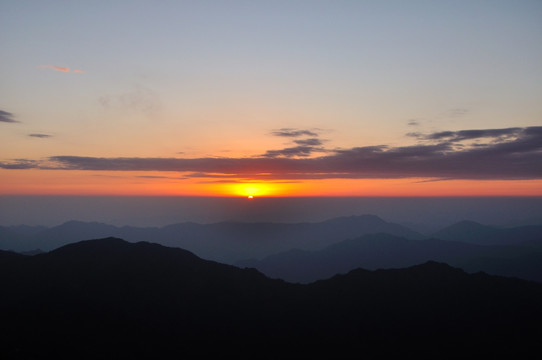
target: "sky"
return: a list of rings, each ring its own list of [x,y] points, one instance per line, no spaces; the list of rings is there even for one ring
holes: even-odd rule
[[[0,1],[0,195],[276,196],[542,196],[542,1],[253,1]]]

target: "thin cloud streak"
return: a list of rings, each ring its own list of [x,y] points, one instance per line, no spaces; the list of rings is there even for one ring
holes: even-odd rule
[[[289,158],[298,157],[309,157],[314,152],[319,152],[326,151],[312,146],[297,146],[295,147],[291,147],[278,150],[268,150],[263,156],[268,158],[285,157]]]
[[[41,65],[37,67],[41,69],[50,69],[61,72],[68,73],[72,72],[75,73],[84,73],[84,71],[79,69],[75,69],[72,71],[71,72],[69,67],[63,67],[52,65]]]
[[[416,133],[409,134],[420,139],[431,140],[446,140],[452,142],[485,138],[507,138],[519,135],[524,129],[515,127],[515,128],[496,129],[474,130],[446,131],[433,133],[426,135]]]
[[[304,146],[319,146],[323,144],[322,140],[321,140],[317,138],[311,138],[307,139],[304,139],[294,140],[294,143]]]
[[[28,134],[29,137],[42,138],[48,138],[52,137],[52,135],[36,133],[31,133],[33,134]]]
[[[307,130],[303,130],[291,128],[280,128],[282,129],[275,130],[271,132],[272,135],[282,137],[295,137],[306,136],[317,137],[318,135],[315,131]]]
[[[0,167],[7,168],[20,166],[48,169],[76,170],[125,171],[170,171],[190,173],[187,177],[196,178],[272,180],[336,179],[401,178],[470,179],[542,179],[542,127],[480,130],[476,133],[461,131],[448,133],[444,136],[438,133],[423,135],[428,139],[444,139],[440,142],[399,147],[379,146],[369,146],[329,151],[329,155],[317,157],[280,157],[266,156],[246,158],[106,158],[71,156],[52,156],[45,162],[27,162],[20,160],[10,163],[1,163]],[[460,139],[469,140],[477,138],[486,138],[488,142],[474,146],[456,146]],[[291,151],[287,147],[283,152]]]
[[[15,159],[15,160],[8,163],[6,162],[0,162],[0,169],[18,170],[25,169],[37,169],[41,168],[41,164],[39,161],[24,159]]]
[[[14,115],[11,113],[6,111],[0,110],[0,122],[11,123],[16,123],[20,122],[14,119]]]

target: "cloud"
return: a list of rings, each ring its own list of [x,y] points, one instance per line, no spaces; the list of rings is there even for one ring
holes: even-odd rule
[[[50,69],[61,72],[68,73],[70,72],[70,68],[68,67],[63,67],[52,65],[41,65],[37,67],[43,69]],[[75,73],[84,73],[84,71],[82,70],[76,69],[71,72]]]
[[[518,136],[524,129],[515,127],[517,128],[494,129],[474,130],[446,131],[438,132],[426,135],[421,134],[417,134],[418,138],[429,140],[445,140],[453,142],[485,138],[495,138],[501,140],[515,136]]]
[[[309,157],[315,152],[326,152],[326,150],[321,147],[324,141],[318,138],[319,134],[313,130],[303,130],[291,128],[280,128],[282,129],[275,130],[271,132],[272,135],[277,136],[291,138],[306,136],[311,136],[310,138],[304,139],[296,139],[292,141],[298,146],[289,147],[277,150],[269,150],[261,156],[268,158],[283,157],[291,158],[296,157]]]
[[[17,123],[18,121],[14,119],[14,115],[13,114],[6,111],[0,110],[0,122],[13,123]]]
[[[446,115],[450,117],[460,117],[465,115],[469,113],[469,109],[463,108],[454,108],[447,111]]]
[[[294,140],[294,144],[295,143],[302,146],[319,146],[323,144],[322,140],[321,140],[317,138],[310,138],[308,139],[304,139]]]
[[[409,119],[407,125],[410,126],[419,126],[420,124],[418,120],[414,119]]]
[[[318,135],[316,132],[308,130],[302,130],[291,128],[280,128],[282,129],[275,130],[270,133],[275,136],[286,137],[293,137],[308,136],[317,137]]]
[[[98,100],[102,107],[106,109],[118,107],[125,108],[144,113],[149,116],[155,114],[161,110],[162,104],[159,96],[152,90],[144,86],[138,85],[133,87],[130,91],[125,92],[118,95],[107,95],[101,96]]]
[[[312,146],[297,146],[295,147],[291,147],[278,150],[269,150],[262,156],[267,157],[303,157],[307,157],[311,155],[314,151],[318,150]]]
[[[44,138],[48,138],[52,137],[52,135],[36,133],[31,133],[33,134],[28,134],[29,137]]]
[[[146,176],[148,175],[139,175],[134,177],[137,177],[135,178],[153,179],[159,179],[178,180],[183,180],[187,179],[187,177],[169,176],[160,176],[152,175]]]
[[[311,156],[314,152],[325,152],[329,151],[321,147],[323,141],[317,138],[311,138],[307,139],[299,139],[292,141],[298,146],[284,148],[279,150],[269,150],[261,156],[266,157],[286,157],[290,158],[295,157],[307,157]]]
[[[170,171],[188,173],[187,177],[221,180],[232,179],[244,179],[273,181],[290,180],[346,178],[351,179],[378,178],[474,179],[542,179],[542,126],[521,128],[470,130],[443,132],[423,135],[422,142],[411,146],[393,147],[384,145],[355,147],[350,149],[326,150],[326,156],[314,157],[307,156],[315,150],[310,146],[306,149],[300,149],[304,146],[269,151],[260,157],[228,158],[107,158],[72,156],[55,156],[41,162],[34,162],[30,160],[17,160],[13,162],[0,164],[4,168],[32,168],[76,170],[127,171]],[[486,139],[486,142],[473,145],[460,143],[471,139]],[[431,139],[432,143],[425,143],[426,138]]]
[[[39,161],[24,159],[16,159],[8,163],[4,162],[0,162],[0,168],[5,169],[33,169],[40,168],[40,163]]]
[[[44,69],[51,69],[56,71],[65,72],[67,73],[71,71],[70,70],[68,67],[62,67],[51,65],[40,65],[39,68]]]
[[[101,96],[98,100],[101,105],[106,109],[110,108],[111,104],[111,97],[107,95],[103,96]]]

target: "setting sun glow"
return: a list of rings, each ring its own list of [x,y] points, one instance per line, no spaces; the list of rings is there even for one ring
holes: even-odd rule
[[[256,196],[261,196],[272,195],[273,191],[272,187],[264,183],[242,183],[240,184],[236,184],[232,185],[234,194],[242,196],[247,197],[251,199]]]
[[[87,0],[67,7],[62,1],[1,1],[0,12],[3,52],[0,95],[0,196],[184,196],[252,198],[291,197],[331,197],[542,196],[542,78],[540,33],[542,1],[506,2],[478,1],[420,2],[392,1],[384,7],[377,1],[252,1],[248,7],[245,1],[165,1],[158,7],[151,1],[120,1],[104,10]],[[151,54],[142,65],[139,55],[143,47]],[[484,29],[481,33],[479,17],[464,14],[484,14]],[[102,10],[113,28],[103,25]],[[434,49],[444,45],[452,55]],[[407,45],[397,47],[398,38]]]

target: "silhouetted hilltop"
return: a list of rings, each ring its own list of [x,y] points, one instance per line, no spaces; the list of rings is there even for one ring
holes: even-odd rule
[[[5,250],[15,250],[17,251],[21,249],[20,246],[26,243],[25,237],[21,235],[12,229],[8,227],[0,226],[0,249]]]
[[[482,353],[520,355],[538,346],[542,316],[542,284],[480,274],[471,275],[447,265],[431,262],[405,269],[370,271],[360,269],[307,285],[297,285],[270,279],[252,269],[242,269],[202,259],[187,251],[144,242],[133,244],[112,237],[68,245],[49,253],[32,256],[17,255],[9,261],[0,261],[0,284],[4,295],[0,297],[1,319],[0,350],[6,358],[63,357],[154,357],[219,356],[234,355],[238,358],[271,358],[287,354],[303,357],[318,356],[344,356],[357,349],[365,355],[390,352],[399,355]]]
[[[12,251],[8,251],[0,250],[0,262],[3,261],[8,261],[16,259],[20,259],[25,256],[24,255],[17,253],[16,253]]]
[[[118,229],[114,226],[96,222],[90,222],[74,221],[72,220],[55,227],[42,231],[36,234],[31,238],[34,248],[41,248],[49,250],[55,249],[73,242],[76,238],[77,241],[84,240],[108,237],[114,235]]]
[[[515,276],[531,280],[542,282],[542,251],[531,246],[484,246],[455,241],[447,241],[436,239],[412,240],[388,234],[372,234],[353,239],[345,240],[316,251],[293,250],[272,255],[260,260],[251,259],[237,262],[237,266],[255,268],[272,278],[278,278],[293,282],[307,283],[322,279],[360,267],[371,270],[386,268],[400,268],[410,266],[432,260],[447,263],[473,272],[482,271],[505,276]]]

